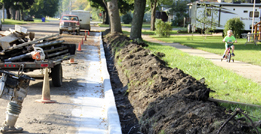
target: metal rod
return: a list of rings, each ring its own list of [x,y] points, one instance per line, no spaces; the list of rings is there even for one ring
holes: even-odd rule
[[[45,53],[51,52],[59,50],[63,50],[69,47],[65,46],[62,46],[60,47],[54,48],[52,49],[44,50]]]
[[[67,50],[62,51],[51,54],[46,55],[46,58],[48,58],[58,55],[68,52],[68,48]]]
[[[9,58],[4,60],[6,62],[10,62],[18,60],[24,58],[29,58],[31,55],[31,53],[28,53],[24,54],[17,56]]]
[[[33,41],[27,42],[14,46],[11,47],[2,51],[2,53],[10,51],[14,49],[20,48],[27,45],[34,44],[42,40],[57,36],[59,36],[59,34],[55,34],[53,35],[48,36],[41,38],[37,39]]]
[[[42,47],[55,45],[60,44],[65,41],[63,40],[56,40],[58,41],[45,42],[46,43],[36,44],[35,47]]]

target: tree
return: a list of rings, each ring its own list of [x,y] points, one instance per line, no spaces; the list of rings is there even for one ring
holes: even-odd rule
[[[241,18],[234,18],[230,19],[226,22],[223,33],[226,35],[228,30],[232,30],[234,35],[236,38],[240,38],[242,31],[243,29],[244,31],[244,25],[245,27],[244,23],[239,19]]]
[[[132,23],[130,37],[132,39],[141,39],[141,33],[143,20],[145,9],[146,4],[146,0],[135,0],[134,5],[134,11]]]
[[[5,7],[6,10],[7,8],[7,18],[11,18],[11,14],[10,16],[11,13],[8,10],[11,8],[13,11],[14,12],[18,10],[19,11],[20,11],[19,17],[20,15],[22,16],[18,18],[23,19],[24,15],[24,13],[23,12],[28,9],[30,9],[33,4],[36,1],[34,0],[22,0],[24,1],[18,0],[3,0],[0,2],[3,2]],[[15,13],[12,13],[13,15],[12,19],[13,17],[13,19],[17,18],[15,16]]]
[[[110,21],[111,30],[111,34],[114,34],[118,32],[122,33],[121,22],[119,14],[119,12],[117,0],[111,0],[107,2],[107,7],[109,15]]]
[[[109,24],[109,19],[108,12],[106,4],[107,4],[106,1],[110,1],[108,0],[107,0],[104,2],[103,0],[88,0],[91,2],[91,6],[98,9],[103,12],[103,23],[105,24]],[[120,11],[122,14],[126,14],[129,10],[133,10],[134,8],[134,7],[133,3],[128,2],[130,1],[124,0],[118,0],[118,7]]]
[[[72,5],[72,10],[83,10],[88,11],[86,10],[90,11],[91,5],[90,7],[90,2],[86,0],[77,0],[73,2]]]
[[[107,8],[105,4],[107,3],[102,1],[104,0],[88,0],[91,1],[91,6],[95,8],[100,9],[100,11],[104,12],[103,13],[103,17],[104,15],[103,20],[103,24],[109,24],[109,19],[108,12]]]
[[[184,19],[184,17],[188,17],[187,10],[187,6],[188,2],[180,0],[178,0],[174,2],[170,5],[168,7],[172,9],[168,10],[170,11],[168,12],[175,13],[175,20],[173,20],[174,25],[178,24],[176,25],[180,26],[181,25]]]
[[[217,11],[215,6],[211,5],[202,4],[200,5],[202,10],[200,10],[198,14],[196,19],[198,23],[197,22],[198,27],[201,27],[201,33],[205,32],[206,34],[209,31],[214,31],[216,29],[217,23],[217,19],[216,17],[218,12]]]
[[[36,1],[33,6],[29,13],[30,15],[34,15],[38,18],[40,18],[44,16],[48,16],[52,17],[56,15],[55,14],[58,10],[59,0],[36,0]]]
[[[172,4],[173,0],[147,0],[149,5],[150,5],[151,13],[151,27],[150,28],[153,32],[155,29],[155,18],[156,10],[158,5],[163,4],[167,5]]]

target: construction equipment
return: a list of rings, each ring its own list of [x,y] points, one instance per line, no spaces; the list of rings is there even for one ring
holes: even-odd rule
[[[16,25],[14,30],[10,29],[4,33],[0,39],[0,68],[4,70],[13,71],[17,71],[21,64],[25,65],[24,66],[24,72],[35,71],[33,70],[40,69],[48,68],[51,70],[50,74],[51,74],[53,86],[61,87],[62,83],[62,69],[61,64],[63,60],[68,60],[75,55],[76,49],[76,44],[66,44],[64,40],[60,40],[62,37],[58,34],[51,35],[36,39],[34,37],[34,33],[29,32],[24,28]]]
[[[27,89],[29,86],[30,80],[35,80],[29,76],[22,74],[24,65],[21,65],[17,75],[9,72],[8,71],[0,70],[0,73],[2,73],[2,76],[0,80],[0,98],[10,100],[10,101],[7,106],[6,117],[6,118],[3,124],[3,127],[0,128],[0,131],[5,133],[22,132],[23,130],[23,128],[19,127],[20,128],[15,127],[15,125],[20,113],[21,113],[22,105],[24,99],[27,95],[28,89]]]

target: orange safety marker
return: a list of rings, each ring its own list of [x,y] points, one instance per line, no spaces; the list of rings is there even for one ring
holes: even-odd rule
[[[88,30],[88,35],[90,35],[89,31]]]
[[[87,34],[85,29],[85,42],[87,39]]]
[[[78,47],[78,51],[81,51],[81,43],[79,43]]]
[[[50,90],[49,79],[48,68],[45,68],[44,74],[44,78],[42,92],[42,99],[40,100],[36,100],[36,102],[45,103],[56,103],[56,101],[54,100],[50,100]]]
[[[69,64],[78,64],[78,63],[74,61],[74,57],[71,57],[69,61]]]

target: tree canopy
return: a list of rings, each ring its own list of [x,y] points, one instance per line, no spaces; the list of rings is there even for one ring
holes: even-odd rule
[[[60,0],[35,0],[35,2],[29,12],[30,15],[34,15],[39,18],[40,17],[47,16],[54,17],[56,12],[58,11],[59,1]]]

